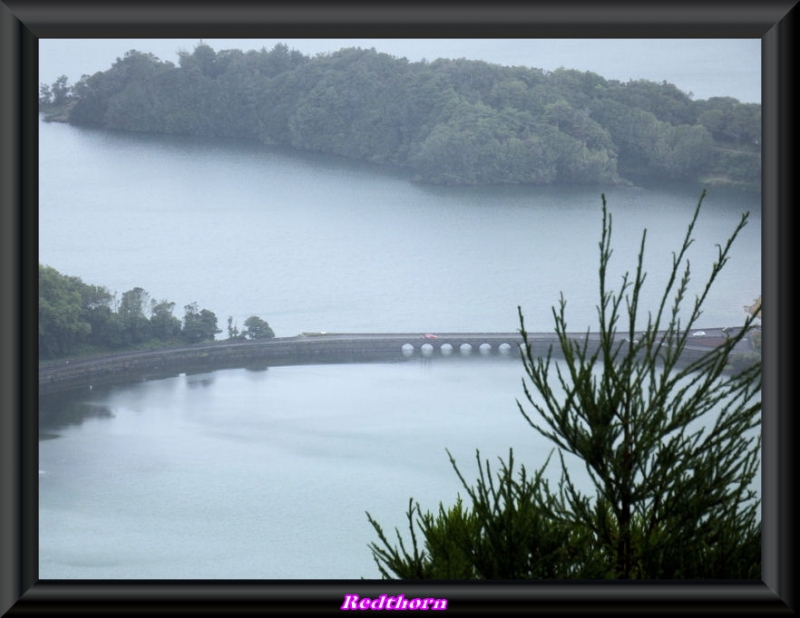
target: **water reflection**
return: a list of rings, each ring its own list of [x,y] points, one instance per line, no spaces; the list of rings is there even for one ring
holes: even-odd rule
[[[207,387],[211,386],[214,382],[214,376],[211,374],[203,374],[200,376],[193,376],[187,375],[186,379],[186,383],[189,388],[200,388]]]
[[[53,430],[61,429],[73,425],[79,425],[88,419],[112,419],[115,415],[109,407],[100,403],[86,400],[86,392],[82,390],[80,392],[62,393],[40,396],[39,405],[39,439],[44,440],[59,437]]]

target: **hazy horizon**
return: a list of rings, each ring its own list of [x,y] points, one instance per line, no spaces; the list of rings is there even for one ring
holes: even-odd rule
[[[444,58],[479,60],[507,66],[523,66],[551,71],[560,67],[596,73],[606,79],[624,82],[641,79],[671,83],[696,99],[730,96],[744,103],[761,103],[761,39],[294,39],[40,39],[40,82],[50,84],[64,74],[72,85],[84,75],[106,70],[129,50],[151,53],[163,61],[177,62],[179,51],[192,51],[201,40],[217,51],[226,49],[257,50],[283,43],[309,57],[349,47],[369,48],[414,62]]]

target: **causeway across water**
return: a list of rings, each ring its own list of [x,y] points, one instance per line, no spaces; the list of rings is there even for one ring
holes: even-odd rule
[[[411,360],[456,357],[465,358],[505,357],[519,361],[519,349],[523,342],[520,332],[490,333],[340,333],[308,332],[296,336],[244,341],[220,341],[184,346],[125,352],[55,361],[41,364],[39,370],[39,394],[109,383],[122,383],[227,368],[264,368],[283,365],[374,362],[399,362]],[[692,332],[684,353],[697,356],[725,342],[732,329],[712,328]],[[546,354],[549,349],[559,350],[559,340],[554,332],[544,333],[528,333],[528,343],[535,354]],[[750,342],[746,339],[739,343],[739,352],[751,351]],[[598,335],[589,334],[589,345],[599,342]],[[587,334],[573,333],[573,337],[581,342]],[[623,334],[616,337],[622,345],[629,341]]]

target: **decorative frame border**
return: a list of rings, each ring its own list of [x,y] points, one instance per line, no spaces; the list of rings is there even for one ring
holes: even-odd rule
[[[790,348],[796,329],[790,317],[792,233],[796,141],[794,75],[791,64],[798,13],[793,0],[724,2],[616,3],[565,0],[518,4],[452,6],[441,4],[317,4],[303,0],[282,4],[235,0],[225,3],[185,3],[175,0],[103,3],[96,0],[0,0],[0,355],[0,588],[0,615],[79,613],[198,613],[209,614],[338,612],[346,593],[375,598],[382,594],[447,597],[449,612],[624,613],[694,611],[700,613],[794,613],[793,499],[793,401]],[[110,581],[38,580],[38,427],[36,334],[38,226],[38,38],[159,38],[364,38],[760,38],[762,42],[762,107],[763,129],[762,227],[763,343],[763,580],[679,582],[477,582],[156,580]]]

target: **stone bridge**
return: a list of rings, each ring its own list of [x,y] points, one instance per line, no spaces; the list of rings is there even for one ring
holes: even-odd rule
[[[435,335],[419,333],[338,334],[318,332],[264,340],[242,341],[221,341],[187,346],[126,352],[42,363],[39,368],[39,393],[43,394],[104,384],[132,382],[230,368],[266,369],[271,366],[310,364],[383,362],[402,362],[414,359],[505,357],[519,362],[522,339],[520,332],[494,333],[439,333]],[[555,332],[545,333],[528,333],[528,341],[534,354],[546,354],[551,345],[555,352],[560,350]],[[694,339],[686,350],[687,356],[696,356],[725,340],[703,332],[703,337]],[[600,340],[590,334],[589,348]],[[574,338],[582,340],[585,335],[576,333]]]

